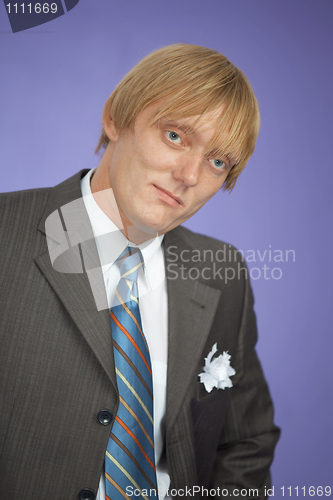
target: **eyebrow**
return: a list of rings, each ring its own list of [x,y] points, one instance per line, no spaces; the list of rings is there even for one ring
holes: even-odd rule
[[[208,154],[209,156],[220,155],[219,150],[219,148],[214,148],[208,152]]]
[[[197,132],[195,129],[190,126],[183,123],[177,123],[177,121],[173,120],[166,120],[165,123],[166,126],[173,126],[181,130],[186,134],[188,135],[192,134],[196,134]]]

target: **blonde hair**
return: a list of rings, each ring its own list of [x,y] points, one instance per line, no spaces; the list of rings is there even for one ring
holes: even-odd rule
[[[259,106],[253,91],[245,75],[223,55],[213,49],[187,44],[175,44],[157,50],[142,59],[121,81],[105,103],[103,118],[111,116],[117,130],[120,133],[129,128],[133,130],[136,117],[150,104],[161,102],[152,118],[151,124],[167,116],[171,119],[176,119],[200,115],[216,110],[215,133],[208,149],[217,148],[215,157],[227,157],[236,161],[224,184],[224,189],[232,191],[238,176],[243,169],[254,150],[260,123]],[[103,127],[96,152],[107,147],[109,140]]]

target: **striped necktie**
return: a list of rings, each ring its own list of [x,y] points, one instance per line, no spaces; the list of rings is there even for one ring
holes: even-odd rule
[[[121,277],[117,287],[114,302],[110,312],[116,374],[119,394],[119,407],[109,439],[105,457],[106,499],[115,500],[140,496],[147,500],[157,498],[157,488],[154,451],[152,376],[150,357],[147,343],[143,333],[139,308],[137,280],[140,267],[143,265],[141,251],[137,248],[127,247],[118,258],[116,262],[120,269]]]

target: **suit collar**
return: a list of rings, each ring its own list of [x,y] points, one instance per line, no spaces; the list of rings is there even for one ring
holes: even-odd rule
[[[50,194],[46,205],[40,221],[38,226],[38,230],[45,234],[45,221],[50,214],[56,210],[72,201],[81,198],[81,191],[80,184],[81,178],[90,170],[86,169],[80,171],[70,178],[57,185],[50,190]]]

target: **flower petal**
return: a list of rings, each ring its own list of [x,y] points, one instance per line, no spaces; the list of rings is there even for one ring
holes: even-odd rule
[[[204,383],[205,388],[207,392],[211,392],[214,387],[217,387],[217,381],[209,374],[205,373],[201,373],[200,375],[199,373],[200,381],[200,382]]]
[[[213,356],[217,351],[217,343],[215,343],[212,348],[207,357],[206,359],[205,357],[205,364],[208,365],[211,361],[211,359]]]

